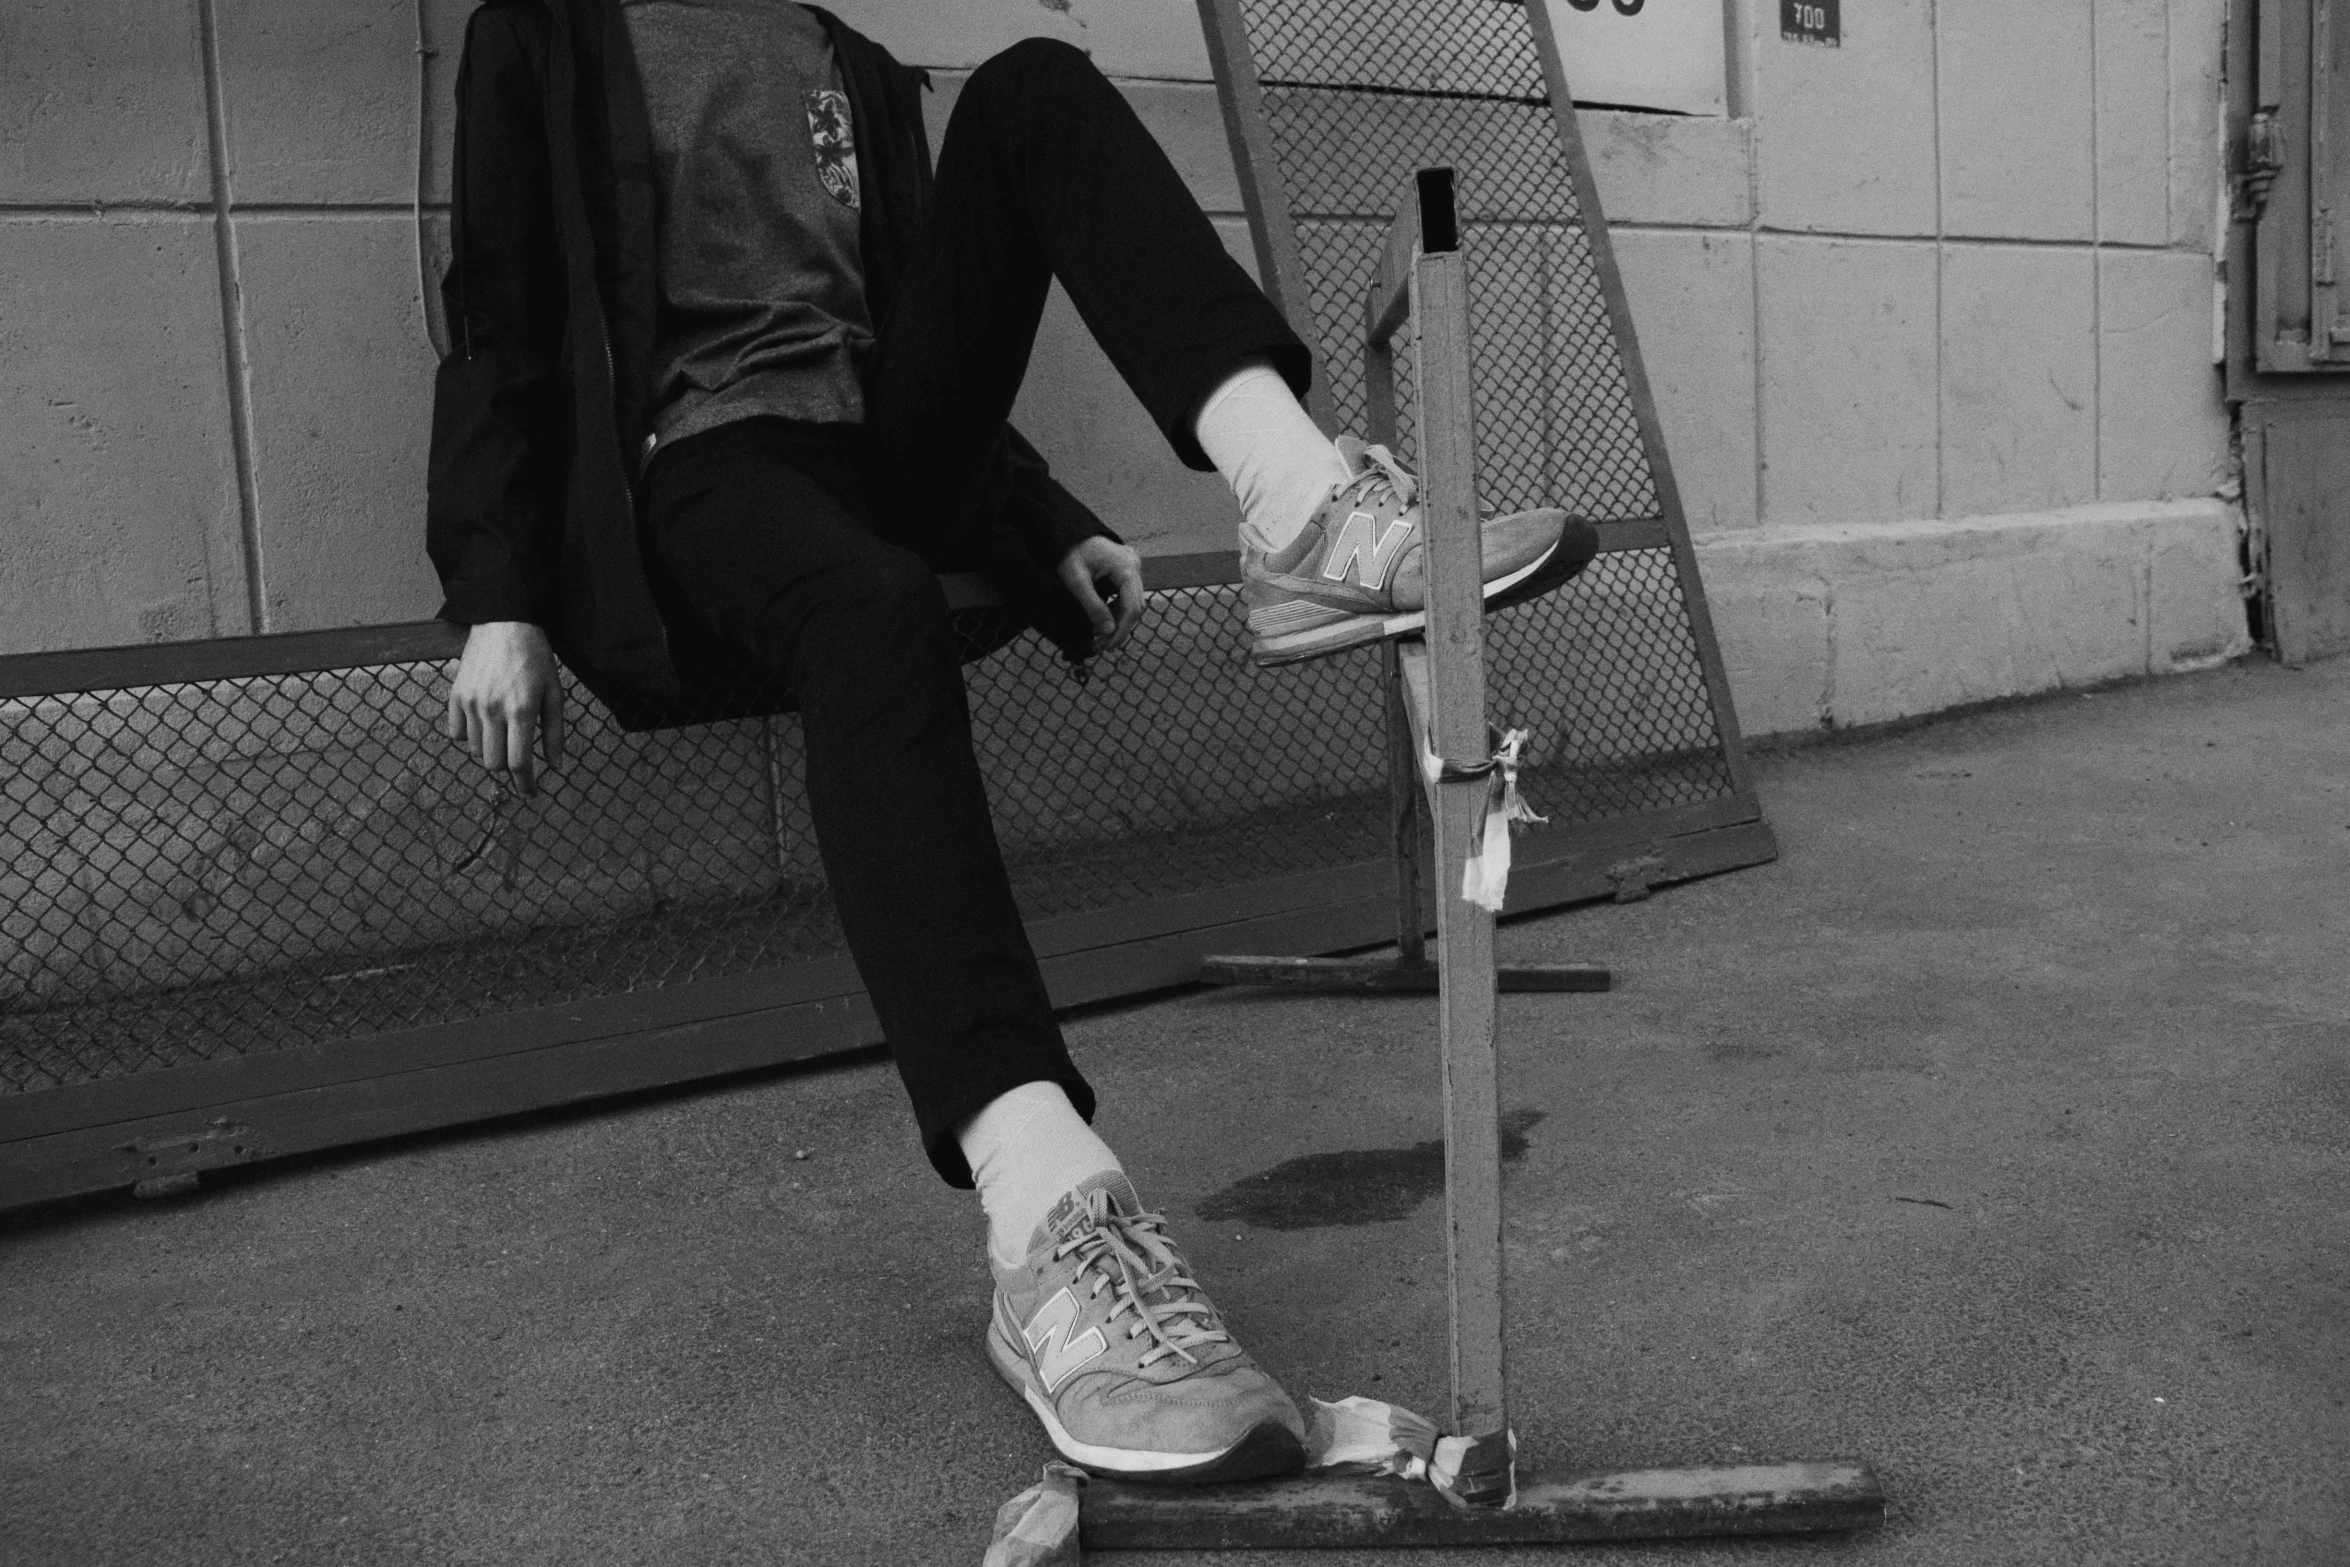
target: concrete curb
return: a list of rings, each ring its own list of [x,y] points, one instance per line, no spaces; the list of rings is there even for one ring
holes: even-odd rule
[[[2116,679],[2208,668],[2250,650],[2239,585],[2240,508],[2232,501],[2205,499],[2103,504],[1977,518],[1765,529],[1700,539],[1696,549],[1743,728],[1751,737],[1878,723],[1973,703]]]

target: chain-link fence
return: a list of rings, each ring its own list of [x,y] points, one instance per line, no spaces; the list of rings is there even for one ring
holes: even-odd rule
[[[1260,85],[1337,417],[1349,429],[1363,425],[1362,302],[1399,197],[1420,167],[1451,166],[1473,304],[1472,330],[1480,428],[1478,478],[1481,501],[1504,511],[1554,504],[1597,523],[1655,519],[1660,515],[1656,488],[1595,258],[1523,6],[1496,0],[1336,3],[1332,0],[1252,0],[1244,6],[1259,66]]]
[[[1636,527],[1685,547],[1602,553],[1569,603],[1610,605],[1609,613],[1578,628],[1595,639],[1572,655],[1609,671],[1587,714],[1604,757],[1717,755],[1719,788],[1731,791],[1735,742],[1723,688],[1706,680],[1712,633],[1690,602],[1683,521],[1668,515],[1658,477],[1664,454],[1649,449],[1598,249],[1582,206],[1573,157],[1556,124],[1528,8],[1517,0],[1237,0],[1246,45],[1227,55],[1253,61],[1265,132],[1277,169],[1259,172],[1263,209],[1288,216],[1299,274],[1278,279],[1283,297],[1311,317],[1336,424],[1359,432],[1368,424],[1363,373],[1364,301],[1399,199],[1421,167],[1450,166],[1470,287],[1479,505],[1494,512],[1555,505],[1600,527],[1603,539]],[[1396,338],[1397,452],[1409,464],[1417,454],[1409,333]],[[1210,28],[1234,26],[1234,10],[1203,6]]]
[[[843,954],[802,791],[799,723],[792,715],[633,735],[576,699],[569,761],[533,799],[502,793],[438,731],[450,668],[430,661],[20,699],[0,704],[0,1093],[16,1093],[784,967]],[[968,666],[976,742],[1022,908],[1031,920],[1107,911],[1380,857],[1384,849],[1384,721],[1375,650],[1273,672],[1249,663],[1236,591],[1228,585],[1160,593],[1137,637],[1080,683],[1043,641],[1029,634]],[[1700,747],[1665,756],[1608,716],[1662,708],[1702,716],[1702,686],[1666,686],[1607,651],[1649,633],[1650,595],[1614,592],[1600,579],[1496,618],[1495,702],[1536,732],[1532,796],[1563,819],[1592,819],[1712,797],[1723,787],[1717,760]],[[980,646],[998,640],[980,612],[961,621]],[[1634,572],[1662,570],[1660,551],[1618,558]]]

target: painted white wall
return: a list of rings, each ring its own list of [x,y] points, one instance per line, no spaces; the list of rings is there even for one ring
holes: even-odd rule
[[[1839,50],[1781,41],[1775,0],[1733,0],[1727,117],[1586,112],[1582,118],[1671,452],[1698,533],[1882,524],[2214,494],[2227,462],[2227,417],[2209,361],[2221,0],[1877,1],[1848,7]],[[415,618],[438,603],[418,524],[430,372],[410,213],[419,99],[409,0],[89,0],[10,11],[0,61],[0,525],[0,651],[235,633],[255,596],[269,630]],[[1249,248],[1193,6],[1184,0],[960,0],[953,6],[837,0],[843,13],[940,74],[933,112],[946,111],[961,69],[1026,34],[1071,38],[1119,78],[1238,256]],[[1067,309],[1056,301],[1018,417],[1113,524],[1157,551],[1228,546],[1232,514],[1215,481],[1177,467]],[[445,194],[449,94],[468,0],[430,0],[425,193],[430,236]],[[222,311],[206,143],[208,97],[222,103],[237,311]],[[249,496],[240,498],[232,423],[231,331],[250,425]],[[207,3],[217,16],[221,74],[208,90],[196,18]],[[246,504],[264,572],[257,591],[243,578]],[[1691,0],[1649,0],[1642,16],[1711,13]]]
[[[969,69],[1015,41],[1032,36],[1054,37],[1086,49],[1105,74],[1127,78],[1204,81],[1212,78],[1197,11],[1191,0],[957,0],[945,5],[913,4],[903,0],[841,0],[826,7],[908,63],[936,68]]]
[[[1726,24],[1730,12],[1722,0],[1648,0],[1628,16],[1611,0],[1601,0],[1587,10],[1566,0],[1545,0],[1560,40],[1561,57],[1573,95],[1580,102],[1717,117],[1728,113]]]
[[[917,6],[898,0],[842,0],[831,9],[909,62],[936,68],[968,69],[1012,42],[1033,35],[1059,38],[1086,49],[1106,74],[1140,79],[1204,81],[1212,79],[1195,7],[1184,0],[960,0],[952,6]],[[1546,0],[1558,29],[1571,85],[1580,101],[1688,114],[1721,115],[1727,112],[1726,0],[1649,0],[1629,17],[1609,0],[1586,12],[1567,0]]]

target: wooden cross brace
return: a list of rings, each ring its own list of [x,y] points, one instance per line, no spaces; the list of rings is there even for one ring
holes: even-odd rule
[[[1423,641],[1398,645],[1402,697],[1417,758],[1435,757],[1452,778],[1415,768],[1427,791],[1435,852],[1440,1026],[1446,1166],[1446,1233],[1450,1301],[1453,1432],[1477,1443],[1463,1472],[1464,1498],[1500,1500],[1512,1489],[1502,1327],[1500,1102],[1493,914],[1462,895],[1463,878],[1484,826],[1490,746],[1483,664],[1483,568],[1475,485],[1475,425],[1467,277],[1457,235],[1450,169],[1426,169],[1392,228],[1366,307],[1366,366],[1373,435],[1395,438],[1394,341],[1408,322],[1414,337],[1429,619]]]

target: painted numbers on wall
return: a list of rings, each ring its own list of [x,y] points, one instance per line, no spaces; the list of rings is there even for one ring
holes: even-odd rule
[[[1780,0],[1782,38],[1788,41],[1835,47],[1840,47],[1840,0]]]

